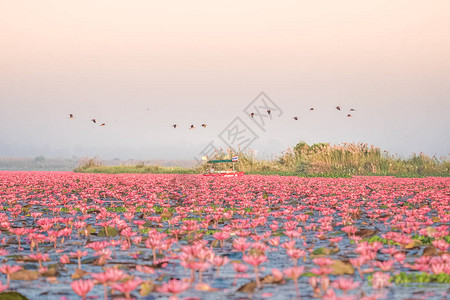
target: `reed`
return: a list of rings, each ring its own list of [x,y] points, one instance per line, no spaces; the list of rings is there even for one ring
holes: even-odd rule
[[[221,150],[214,155],[213,159],[225,159],[235,155],[239,155],[239,162],[235,164],[237,170],[252,174],[290,174],[304,176],[324,175],[333,176],[370,175],[427,176],[449,176],[450,162],[447,158],[430,157],[422,153],[412,155],[405,159],[392,155],[375,146],[362,143],[345,143],[337,145],[331,145],[327,143],[318,143],[311,146],[304,142],[300,142],[295,147],[288,149],[274,158],[265,160],[257,159],[255,153],[250,150],[243,151]],[[209,167],[206,163],[198,167],[199,171],[206,171]]]
[[[448,158],[431,157],[424,154],[412,154],[408,159],[393,155],[374,146],[362,143],[345,143],[337,145],[333,145],[326,143],[320,143],[309,145],[304,142],[300,142],[295,146],[269,159],[258,159],[255,152],[251,150],[237,151],[230,149],[221,149],[208,159],[229,159],[233,156],[239,156],[239,160],[235,165],[235,170],[251,174],[317,177],[348,177],[354,175],[391,175],[401,177],[440,176],[450,176],[450,162]],[[147,165],[143,163],[131,165],[105,166],[97,159],[84,159],[75,170],[76,172],[97,173],[168,173],[187,174],[204,173],[208,171],[211,166],[206,161],[193,168],[165,167],[157,165]],[[217,166],[218,169],[229,169],[230,163]]]

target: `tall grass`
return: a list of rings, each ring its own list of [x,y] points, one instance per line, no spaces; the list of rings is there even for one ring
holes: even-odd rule
[[[427,176],[450,176],[450,161],[446,158],[431,157],[422,153],[413,155],[405,159],[390,154],[382,149],[362,143],[345,143],[338,145],[331,145],[327,143],[318,143],[311,146],[304,142],[300,142],[293,148],[288,149],[280,155],[272,159],[266,160],[258,160],[252,150],[234,152],[230,150],[220,151],[214,155],[213,159],[225,159],[235,155],[239,155],[239,162],[235,165],[237,170],[257,174],[267,174],[274,173],[307,176],[321,175],[334,176],[369,175]],[[209,167],[204,164],[199,167],[199,171],[204,171]]]
[[[279,155],[269,159],[258,159],[254,151],[250,150],[236,152],[229,149],[219,151],[208,159],[229,159],[233,156],[238,155],[240,160],[234,165],[237,171],[242,171],[248,174],[272,174],[298,176],[305,176],[346,177],[354,175],[390,175],[406,177],[427,176],[450,176],[450,161],[446,158],[431,157],[421,153],[412,155],[405,159],[392,155],[376,147],[361,143],[345,143],[337,145],[331,145],[327,143],[320,143],[309,145],[304,142],[300,142],[295,147],[288,149]],[[96,159],[86,159],[74,170],[78,172],[101,173],[179,173],[186,174],[207,172],[211,166],[205,162],[194,168],[163,167],[156,165],[147,165],[143,163],[132,165],[106,166]],[[232,163],[220,163],[219,165],[215,165],[216,169],[227,170]]]
[[[73,170],[76,172],[82,172],[86,170],[93,169],[95,169],[103,166],[103,165],[102,161],[98,158],[82,158],[79,162],[78,166]]]

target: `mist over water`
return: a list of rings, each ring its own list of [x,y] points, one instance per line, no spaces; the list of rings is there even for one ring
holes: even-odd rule
[[[117,1],[79,1],[75,3],[16,1],[0,5],[5,17],[0,20],[0,34],[4,36],[0,56],[0,156],[99,157],[106,159],[193,159],[239,115],[260,137],[248,147],[256,150],[261,158],[269,157],[295,145],[302,140],[308,143],[326,142],[337,144],[344,142],[364,142],[403,156],[421,152],[444,157],[450,151],[449,114],[450,45],[448,33],[441,29],[450,27],[446,13],[450,8],[448,1],[435,1],[431,4],[420,1],[378,1],[374,3],[355,1],[310,3],[306,1],[284,1],[281,5],[266,1],[231,2],[223,6],[204,1],[174,5],[136,1],[132,5]],[[262,132],[257,129],[243,110],[263,90],[283,111],[282,117],[274,119]],[[91,118],[107,123],[104,128],[90,122]],[[356,108],[352,118],[345,118],[349,108]],[[187,130],[191,124],[196,124],[196,130]],[[170,126],[176,123],[182,125],[175,130]],[[341,113],[335,109],[336,104],[342,107]],[[299,116],[299,121],[293,121],[292,116]],[[76,118],[67,119],[70,112]],[[208,128],[199,127],[207,122]]]

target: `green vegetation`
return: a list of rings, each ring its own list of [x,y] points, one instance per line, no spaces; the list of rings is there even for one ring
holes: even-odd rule
[[[398,245],[398,243],[393,243],[395,242],[390,241],[379,236],[376,235],[369,238],[363,239],[363,241],[366,241],[370,243],[375,242],[380,242],[386,245],[394,245],[394,244]]]
[[[239,155],[240,162],[236,164],[238,169],[250,174],[254,173],[256,174],[273,173],[283,175],[334,177],[348,177],[354,175],[391,175],[403,177],[438,176],[450,176],[450,161],[444,158],[440,159],[422,154],[414,154],[410,157],[406,159],[390,155],[387,151],[383,151],[379,148],[360,143],[356,144],[350,144],[346,143],[339,145],[331,145],[327,143],[322,143],[314,144],[310,146],[304,142],[300,142],[292,149],[288,149],[278,157],[271,160],[257,160],[251,151],[236,153],[230,151],[219,153],[215,159],[219,159],[235,155]]]
[[[413,235],[412,238],[419,241],[424,245],[430,245],[435,239],[435,238],[427,236],[417,235]],[[448,243],[450,243],[450,235],[446,235],[448,236],[444,236],[443,239]]]
[[[376,235],[369,238],[362,239],[364,240],[362,241],[366,241],[370,243],[373,242],[380,242],[386,245],[399,245],[399,244],[392,241],[390,241],[381,237],[377,235]],[[436,239],[431,237],[419,235],[413,235],[412,238],[414,241],[418,241],[422,245],[429,245]],[[448,235],[442,238],[449,243],[450,241],[450,235]]]
[[[89,173],[107,173],[111,174],[126,173],[147,173],[158,174],[162,173],[167,174],[195,174],[199,172],[194,169],[174,167],[166,167],[154,165],[147,165],[143,164],[129,165],[107,166],[102,165],[101,161],[97,159],[88,159],[81,162],[74,171],[76,172]]]
[[[4,292],[0,293],[0,299],[7,300],[28,300],[28,298],[19,293],[15,292]]]
[[[360,143],[356,144],[345,143],[340,145],[331,145],[327,143],[318,143],[310,146],[304,142],[300,142],[293,148],[285,151],[280,156],[265,160],[257,159],[251,150],[235,152],[230,150],[217,152],[211,159],[217,160],[230,158],[235,155],[239,155],[239,162],[235,163],[236,170],[251,174],[291,176],[314,177],[349,177],[354,175],[373,176],[417,177],[434,176],[450,176],[450,159],[431,157],[424,154],[415,154],[405,159],[391,155],[387,151],[383,151],[379,148]],[[76,172],[97,173],[161,173],[194,174],[207,172],[210,167],[206,162],[195,168],[181,168],[139,164],[135,165],[103,166],[99,160],[89,159],[81,163],[75,170]],[[217,165],[217,169],[230,167],[230,162],[223,166]]]
[[[400,274],[394,275],[391,277],[390,281],[396,283],[396,284],[409,283],[427,283],[431,282],[440,283],[446,283],[446,284],[450,283],[450,275],[443,273],[438,274],[416,273],[409,273],[401,272]],[[368,278],[370,283],[371,283],[372,279],[372,275],[371,274]]]

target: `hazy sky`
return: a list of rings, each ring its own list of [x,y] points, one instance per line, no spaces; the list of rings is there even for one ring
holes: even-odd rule
[[[235,117],[240,117],[259,137],[250,147],[264,156],[278,153],[302,140],[309,142],[365,142],[402,155],[421,152],[441,156],[450,153],[450,1],[383,0],[249,1],[125,1],[121,0],[67,1],[0,0],[0,156],[34,156],[42,154],[49,157],[98,156],[103,158],[170,159],[191,159],[220,134]],[[282,117],[274,116],[263,132],[256,127],[243,110],[263,90],[283,111]],[[108,124],[102,128],[90,122],[91,117]],[[352,118],[345,117],[349,108],[357,109]],[[170,126],[175,123],[183,125],[175,130]],[[187,129],[190,124],[198,126],[194,131]],[[209,125],[205,130],[199,126],[203,122]],[[69,112],[75,114],[75,119],[68,119]],[[342,107],[341,113],[335,109],[336,104]],[[299,116],[299,122],[292,119],[293,115]]]

